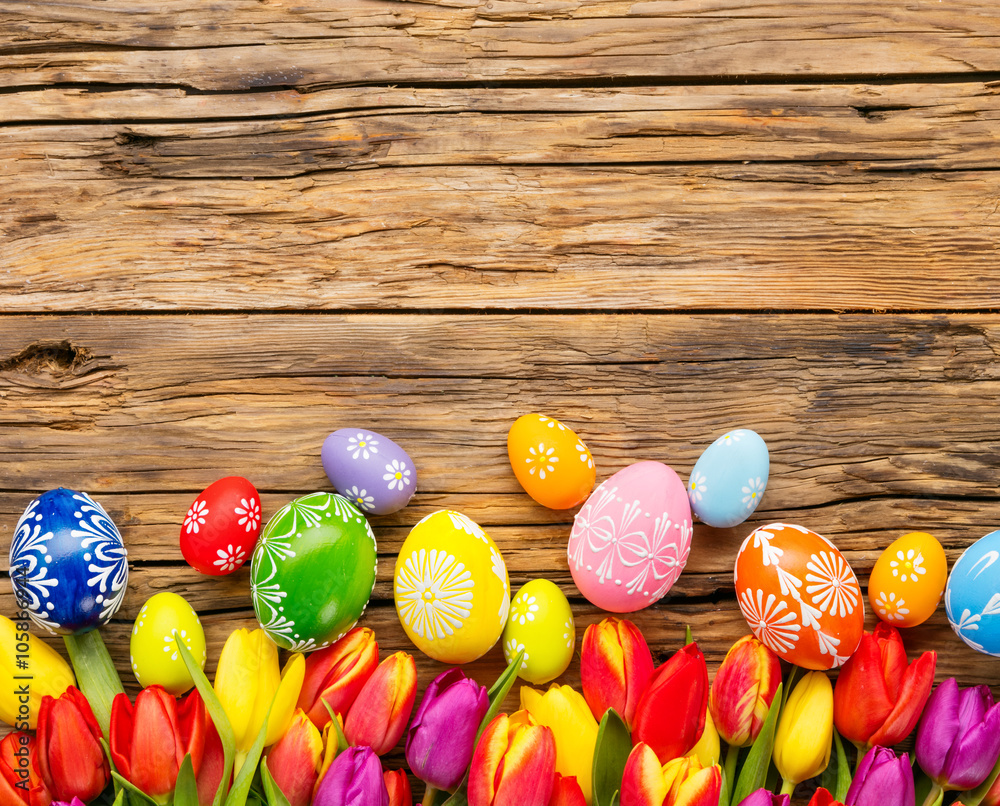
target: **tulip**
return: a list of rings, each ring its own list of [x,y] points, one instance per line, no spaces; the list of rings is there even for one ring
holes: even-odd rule
[[[378,756],[385,754],[397,744],[406,728],[415,701],[417,681],[416,668],[413,657],[405,652],[399,651],[383,661],[362,688],[350,710],[344,725],[345,734],[350,744],[370,746]]]
[[[292,654],[280,674],[277,647],[262,629],[252,630],[238,629],[229,636],[220,655],[214,683],[214,690],[233,728],[236,751],[234,771],[239,771],[267,719],[265,747],[272,745],[288,730],[303,683],[305,661],[300,653]]]
[[[468,799],[470,806],[547,806],[555,783],[556,757],[556,744],[552,730],[548,727],[538,724],[528,712],[521,710],[510,716],[502,713],[492,720],[484,731],[475,749],[469,774]]]
[[[812,671],[803,676],[790,694],[780,715],[775,735],[773,760],[784,781],[782,792],[790,794],[797,783],[820,774],[828,765],[832,743],[833,719],[833,691],[828,677],[822,671]]]
[[[40,706],[35,760],[39,774],[53,800],[69,801],[75,795],[86,801],[94,799],[105,788],[110,776],[110,769],[100,743],[103,736],[89,703],[79,690],[71,685],[59,698],[43,697]]]
[[[929,698],[919,724],[916,742],[916,757],[920,766],[934,782],[936,791],[956,789],[965,790],[974,788],[984,781],[991,771],[1000,753],[1000,704],[994,705],[989,686],[981,685],[960,690],[954,678],[948,678],[939,685]]]
[[[87,806],[78,797],[74,796],[71,801],[67,802],[63,801],[53,801],[54,806]]]
[[[117,694],[112,703],[110,745],[111,757],[119,774],[158,803],[168,803],[174,788],[179,770],[185,756],[190,754],[195,777],[199,772],[204,751],[207,716],[196,688],[178,702],[160,686],[154,685],[140,691],[133,706],[126,694]]]
[[[553,684],[544,694],[524,685],[520,690],[520,707],[529,712],[536,722],[551,729],[556,745],[556,771],[563,776],[575,776],[589,804],[592,797],[592,774],[593,760],[598,730],[598,724],[583,696],[569,686]]]
[[[37,728],[39,711],[43,697],[59,698],[75,682],[73,674],[67,662],[51,647],[41,639],[28,633],[28,621],[14,622],[4,616],[0,616],[0,719],[5,723],[22,731]]]
[[[755,742],[766,718],[781,680],[780,660],[776,654],[752,634],[740,639],[731,647],[715,676],[709,697],[709,710],[719,734],[730,747],[743,747]]]
[[[880,621],[872,634],[864,633],[856,651],[840,670],[834,693],[834,720],[839,733],[861,748],[893,745],[903,740],[915,727],[933,686],[936,664],[936,653],[930,650],[908,666],[902,640],[897,629]]]
[[[584,696],[595,718],[600,721],[608,708],[614,708],[631,730],[638,701],[646,689],[654,670],[652,655],[642,634],[631,621],[608,616],[600,622],[587,627],[583,638],[580,665],[581,683]]]
[[[432,681],[414,715],[406,739],[406,761],[414,775],[436,789],[452,791],[459,785],[471,761],[478,728],[490,705],[487,689],[468,677],[459,669],[451,669],[444,672]]]
[[[833,795],[823,787],[817,789],[807,806],[844,806],[846,805],[834,799]]]
[[[328,770],[321,780],[313,802],[314,806],[390,806],[389,796],[378,756],[368,747],[350,747],[336,757]]]
[[[206,714],[204,740],[204,747],[201,764],[197,777],[198,800],[201,806],[211,806],[221,783],[224,772],[224,752],[219,734],[213,721]]]
[[[318,771],[323,758],[324,747],[321,733],[301,709],[296,709],[291,723],[287,731],[272,747],[267,755],[267,767],[275,783],[289,801],[290,806],[309,806],[318,780]]]
[[[4,737],[0,744],[0,804],[7,806],[16,806],[22,803],[26,806],[49,806],[52,798],[37,770],[34,760],[36,755],[36,741],[34,737],[24,732],[13,732]]]
[[[401,769],[391,771],[385,771],[383,777],[389,799],[389,806],[412,806],[412,796],[408,778],[405,771]]]
[[[862,758],[846,796],[846,802],[856,806],[914,806],[915,800],[913,771],[907,753],[897,757],[892,750],[874,745]]]
[[[696,744],[687,755],[697,757],[701,763],[703,767],[711,767],[719,762],[721,747],[720,738],[710,711],[706,715],[705,726],[702,735]]]
[[[766,789],[762,788],[751,793],[741,801],[737,806],[790,806],[790,794],[775,794]]]
[[[656,753],[645,743],[641,742],[634,746],[628,758],[623,777],[620,802],[621,806],[718,806],[722,781],[721,768],[717,765],[704,767],[697,758],[691,756],[672,759],[661,767]]]
[[[588,806],[582,790],[574,776],[562,776],[556,772],[552,794],[548,806]]]
[[[706,718],[709,689],[707,669],[704,658],[696,643],[690,643],[678,651],[655,671],[648,687],[638,703],[632,737],[634,743],[643,742],[652,748],[663,765],[671,759],[687,755],[696,744],[703,732]]]
[[[324,702],[335,712],[345,717],[361,689],[378,666],[378,645],[370,628],[355,627],[331,646],[309,654],[305,662],[304,680],[296,706],[306,712],[316,727],[322,730],[331,717]]]

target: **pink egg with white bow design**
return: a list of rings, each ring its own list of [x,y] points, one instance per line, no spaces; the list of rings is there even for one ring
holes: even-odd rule
[[[593,604],[607,611],[622,613],[636,611],[656,602],[665,595],[680,575],[689,555],[692,531],[692,516],[685,485],[670,467],[656,461],[642,461],[622,469],[601,484],[591,495],[576,516],[568,545],[569,566],[575,583],[583,595]]]

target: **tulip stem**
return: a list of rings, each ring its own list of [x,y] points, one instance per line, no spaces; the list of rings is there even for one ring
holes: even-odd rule
[[[423,798],[421,802],[422,806],[433,806],[434,803],[439,790],[427,784]]]
[[[943,800],[944,792],[941,786],[934,782],[922,806],[940,806]]]
[[[786,794],[790,796],[792,795],[796,786],[796,782],[783,779],[782,786],[779,794]]]
[[[735,776],[739,752],[740,748],[735,745],[728,745],[724,765],[724,775],[729,785],[729,792],[735,792]]]

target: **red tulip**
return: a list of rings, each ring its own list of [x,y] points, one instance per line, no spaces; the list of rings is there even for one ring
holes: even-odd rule
[[[718,806],[722,781],[721,768],[717,765],[704,768],[696,757],[683,757],[673,759],[661,767],[655,752],[647,745],[640,742],[633,749],[628,758],[623,777],[620,802],[622,806]]]
[[[307,713],[314,725],[321,730],[330,721],[329,713],[323,703],[327,702],[333,711],[345,717],[357,696],[378,665],[378,645],[370,628],[355,627],[331,646],[309,654],[306,658],[305,677],[296,706]]]
[[[842,803],[834,799],[833,795],[823,787],[817,789],[813,796],[809,801],[808,806],[846,806]]]
[[[0,744],[0,803],[4,806],[50,806],[51,796],[40,776],[34,762],[36,751],[36,739],[26,732],[13,732],[4,737]]]
[[[118,694],[112,703],[110,751],[118,772],[140,790],[158,802],[167,803],[175,785],[180,766],[185,756],[190,754],[195,775],[199,773],[204,751],[206,724],[205,709],[197,690],[193,690],[179,703],[161,687],[155,685],[144,689],[137,695],[134,708],[126,694]]]
[[[661,764],[685,755],[695,746],[704,729],[709,691],[707,667],[703,656],[696,643],[691,643],[679,650],[655,671],[648,687],[637,706],[632,738],[634,745],[643,742],[652,748]]]
[[[631,621],[609,616],[600,622],[589,626],[585,632],[582,645],[580,671],[583,694],[596,719],[600,721],[608,708],[614,708],[624,720],[630,729],[633,725],[637,704],[648,685],[654,670],[654,662],[643,635]]]
[[[36,756],[38,771],[53,800],[70,801],[74,796],[88,802],[97,797],[106,786],[110,776],[110,769],[99,741],[103,735],[90,706],[83,694],[71,685],[59,698],[43,697],[39,711]]]
[[[548,806],[588,806],[584,794],[575,776],[563,776],[556,772],[553,790]]]
[[[210,806],[221,783],[224,772],[224,752],[218,732],[212,719],[206,714],[204,748],[201,765],[197,776],[198,794],[200,806]]]
[[[547,806],[554,786],[556,755],[555,741],[551,729],[537,724],[526,711],[519,711],[510,716],[502,713],[492,720],[483,733],[476,747],[471,764],[469,776],[468,797],[470,806]]]
[[[270,750],[267,755],[267,767],[274,781],[292,806],[307,806],[311,801],[318,778],[318,772],[323,756],[323,741],[320,732],[301,709],[297,709],[288,730]]]
[[[385,754],[397,744],[406,728],[415,701],[417,681],[415,661],[407,652],[397,652],[380,664],[359,693],[347,716],[344,726],[345,735],[352,746],[369,746],[379,755]]]
[[[403,769],[399,769],[392,771],[384,771],[383,776],[389,798],[389,806],[412,806],[412,796],[408,778],[406,773]]]
[[[779,657],[753,635],[747,635],[733,644],[719,668],[711,687],[708,706],[717,731],[723,740],[731,746],[740,747],[751,744],[757,737],[766,718],[781,678]]]
[[[839,733],[861,747],[890,746],[898,743],[914,729],[931,692],[936,668],[936,653],[930,650],[908,666],[904,647],[897,629],[880,621],[873,633],[864,633],[856,651],[840,670],[834,692],[834,720]]]

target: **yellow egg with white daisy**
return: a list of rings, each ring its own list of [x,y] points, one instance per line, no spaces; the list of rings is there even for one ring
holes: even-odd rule
[[[184,598],[172,592],[161,592],[149,598],[141,608],[134,624],[130,639],[130,664],[137,681],[144,687],[159,685],[176,697],[195,686],[177,647],[179,641],[183,642],[197,663],[204,669],[207,655],[204,631],[198,615]]]
[[[504,656],[508,664],[513,661],[519,651],[523,649],[524,654],[518,675],[529,683],[540,685],[559,677],[568,667],[573,657],[576,637],[574,619],[567,598],[554,583],[546,579],[534,579],[523,585],[511,602],[510,613],[502,638]]]

